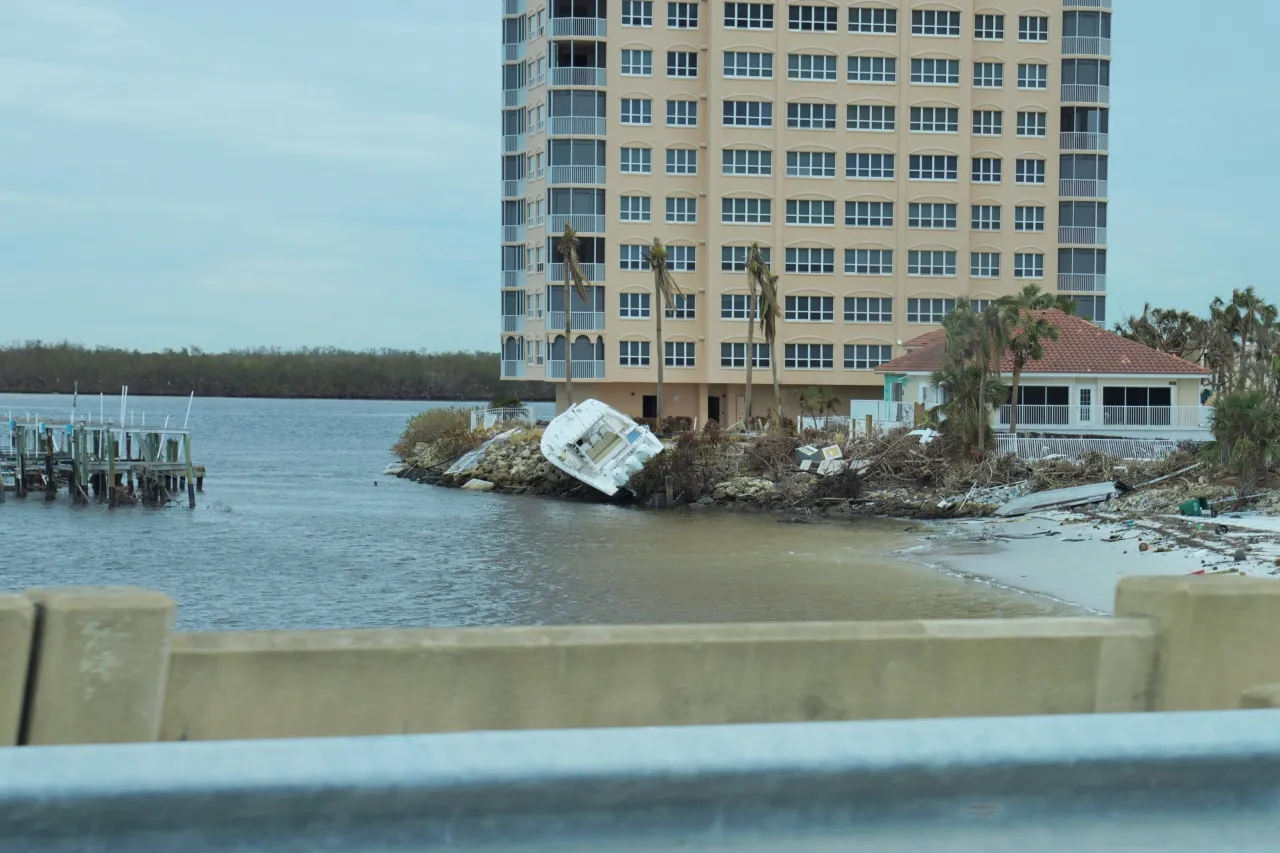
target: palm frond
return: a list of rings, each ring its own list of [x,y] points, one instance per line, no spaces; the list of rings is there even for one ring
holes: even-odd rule
[[[575,231],[570,226],[566,225],[560,243],[560,249],[566,273],[567,283],[571,283],[580,299],[587,300],[588,296],[586,288],[592,284],[580,263],[578,251],[579,240]],[[565,310],[571,310],[571,306],[566,303]]]
[[[644,248],[643,254],[653,274],[656,301],[668,311],[673,311],[675,307],[674,295],[682,293],[678,284],[670,273],[666,248],[658,238],[654,238],[652,245]]]

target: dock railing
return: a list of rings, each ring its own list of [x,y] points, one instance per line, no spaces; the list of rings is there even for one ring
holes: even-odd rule
[[[527,407],[502,407],[498,408],[478,408],[471,411],[470,416],[471,430],[489,429],[506,424],[522,424],[531,426],[535,424],[536,420],[531,410]]]

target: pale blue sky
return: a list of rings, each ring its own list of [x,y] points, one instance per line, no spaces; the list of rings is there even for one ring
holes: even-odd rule
[[[498,283],[499,3],[495,0],[96,0],[0,0],[0,319],[0,340],[35,337],[144,348],[333,345],[352,347],[495,348]],[[1213,295],[1248,283],[1280,299],[1269,263],[1280,183],[1274,151],[1280,136],[1280,100],[1271,86],[1280,1],[1238,0],[1209,6],[1184,0],[1115,0],[1109,281],[1111,318],[1153,303],[1200,310]]]

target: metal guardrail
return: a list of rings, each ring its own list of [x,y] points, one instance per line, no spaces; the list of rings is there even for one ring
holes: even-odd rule
[[[58,853],[75,850],[194,853],[238,848],[263,853],[310,850],[368,853],[391,850],[634,851],[941,851],[1270,851],[1280,833],[1280,715],[1273,711],[1218,712],[475,733],[375,738],[16,748],[0,751],[0,836],[6,853]]]

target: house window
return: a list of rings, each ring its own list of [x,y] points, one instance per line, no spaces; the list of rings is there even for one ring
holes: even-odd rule
[[[1040,253],[1014,253],[1014,278],[1029,279],[1040,279],[1044,277],[1044,255]]]
[[[696,272],[696,247],[684,245],[667,246],[669,270],[673,272]]]
[[[667,126],[682,126],[693,127],[698,125],[698,102],[693,100],[674,99],[666,101],[666,120]]]
[[[669,224],[692,224],[697,222],[697,199],[693,197],[685,197],[668,197],[665,201],[665,221]]]
[[[622,51],[622,55],[620,67],[620,73],[624,76],[652,76],[652,50],[628,49]]]
[[[837,57],[833,55],[813,54],[788,54],[788,79],[797,80],[835,81],[837,77]]]
[[[671,148],[666,150],[666,175],[697,175],[697,149],[679,148]]]
[[[834,225],[835,217],[835,205],[834,201],[799,199],[788,199],[786,203],[786,225],[808,225],[827,226]]]
[[[695,354],[695,343],[690,341],[668,341],[664,343],[665,355],[665,367],[694,367],[696,363]]]
[[[739,101],[725,100],[723,104],[723,125],[728,126],[751,127],[772,127],[773,104],[769,102],[757,101]]]
[[[625,292],[619,294],[620,301],[619,308],[619,317],[626,319],[648,319],[650,315],[650,293],[631,293]]]
[[[1000,274],[999,270],[1000,264],[1000,252],[972,252],[971,257],[971,277],[980,278],[998,278]]]
[[[674,294],[672,298],[673,307],[664,309],[664,315],[665,319],[682,320],[695,320],[696,308],[696,294]]]
[[[784,316],[787,321],[806,322],[831,322],[834,318],[834,297],[822,296],[786,296],[785,301],[785,311]]]
[[[958,157],[949,155],[910,155],[909,164],[909,179],[925,181],[958,181]]]
[[[667,2],[667,27],[673,29],[697,29],[699,25],[698,2]]]
[[[892,359],[892,345],[855,345],[845,344],[844,349],[844,368],[852,370],[873,370]]]
[[[896,122],[896,108],[893,106],[852,104],[847,106],[846,125],[848,130],[883,132],[890,132],[895,130]]]
[[[1047,42],[1049,38],[1049,18],[1041,16],[1019,16],[1019,41],[1026,42]]]
[[[947,314],[955,310],[956,299],[925,299],[908,299],[907,316],[907,323],[940,324]]]
[[[624,340],[619,342],[619,365],[623,367],[648,367],[650,363],[650,343],[646,341],[628,341]]]
[[[845,249],[844,271],[846,274],[872,276],[893,276],[893,251],[886,249]]]
[[[912,84],[935,85],[959,85],[959,60],[921,58],[911,60],[911,80]]]
[[[958,109],[954,108],[930,107],[911,107],[910,114],[910,128],[912,132],[939,133],[958,133]]]
[[[913,250],[908,252],[908,275],[915,277],[951,277],[956,275],[956,252],[949,250]]]
[[[975,62],[974,67],[974,88],[1003,88],[1003,62]]]
[[[863,56],[849,56],[847,67],[847,82],[878,83],[894,83],[897,79],[896,71],[897,67],[897,60],[893,57]]]
[[[896,34],[898,30],[898,13],[896,9],[889,9],[854,6],[849,8],[849,31],[864,34]]]
[[[977,231],[999,231],[1001,227],[1001,207],[997,205],[973,205],[971,211],[971,229]]]
[[[948,203],[909,203],[909,210],[908,227],[919,229],[957,229],[957,205]]]
[[[773,57],[772,53],[725,51],[724,56],[723,72],[725,77],[736,78],[755,78],[768,79],[773,77]]]
[[[846,158],[846,177],[853,179],[886,180],[893,180],[895,176],[895,155],[891,154],[859,153],[847,153]]]
[[[622,25],[633,27],[651,27],[653,22],[653,0],[622,0]]]
[[[787,156],[787,177],[815,178],[835,178],[835,153],[829,152],[788,151]]]
[[[749,294],[721,294],[721,319],[736,320],[748,320]],[[758,309],[755,316],[758,320]]]
[[[997,184],[1001,182],[1001,166],[1002,162],[1001,158],[980,157],[973,158],[972,169],[972,182],[977,183]]]
[[[666,72],[668,77],[694,78],[698,77],[698,54],[694,52],[680,51],[668,51]]]
[[[743,246],[722,246],[722,271],[737,272],[742,272],[746,271],[749,247]],[[759,247],[762,261],[768,266],[771,261],[771,250],[766,247]]]
[[[866,201],[846,201],[845,206],[845,225],[849,227],[860,227],[883,228],[894,227],[894,202]]]
[[[727,2],[725,6],[724,27],[734,29],[772,30],[774,26],[774,5],[770,3],[748,2]]]
[[[625,173],[638,173],[647,174],[651,172],[651,148],[624,147],[620,149],[621,153],[620,172]]]
[[[999,41],[1004,39],[1004,14],[980,14],[975,16],[974,38],[978,40],[991,41]]]
[[[834,274],[834,249],[812,248],[787,248],[785,254],[785,272],[796,274]]]
[[[834,369],[834,344],[802,344],[786,344],[784,350],[784,367],[788,369],[805,370]]]
[[[788,9],[788,27],[790,31],[811,32],[836,32],[838,28],[838,8],[833,6],[790,5]]]
[[[1016,172],[1015,183],[1020,184],[1043,185],[1045,181],[1046,171],[1045,167],[1046,161],[1039,159],[1029,159],[1019,158],[1016,162]]]
[[[1048,89],[1047,78],[1048,66],[1044,64],[1037,64],[1019,63],[1018,68],[1018,88],[1023,89]]]
[[[728,368],[745,368],[746,350],[746,343],[724,342],[721,345],[721,366]],[[770,355],[768,343],[756,343],[752,345],[754,350],[753,367],[770,367]]]
[[[1045,208],[1040,206],[1015,206],[1015,231],[1022,232],[1043,232],[1045,228]]]
[[[744,149],[724,149],[722,153],[722,173],[726,175],[767,176],[772,175],[772,151],[767,151]]]
[[[787,127],[794,129],[815,129],[834,130],[836,126],[836,106],[832,104],[825,104],[802,102],[787,103]]]
[[[956,11],[926,10],[912,10],[912,34],[919,36],[945,36],[952,37],[960,35],[960,12]]]
[[[884,297],[844,297],[844,322],[865,323],[892,323],[892,298]]]
[[[619,196],[619,212],[621,221],[636,222],[651,222],[651,199],[647,196],[624,196]]]
[[[645,253],[646,245],[620,244],[620,268],[625,271],[644,271],[650,269]]]
[[[1017,136],[1022,137],[1045,137],[1047,133],[1047,113],[1032,111],[1019,111],[1017,115]]]
[[[755,198],[723,198],[722,203],[722,223],[731,224],[771,224],[771,200]]]
[[[1002,136],[1002,110],[975,110],[973,116],[972,133],[978,136]]]
[[[635,125],[652,125],[652,99],[643,99],[623,98],[622,103],[620,118],[622,124]]]

